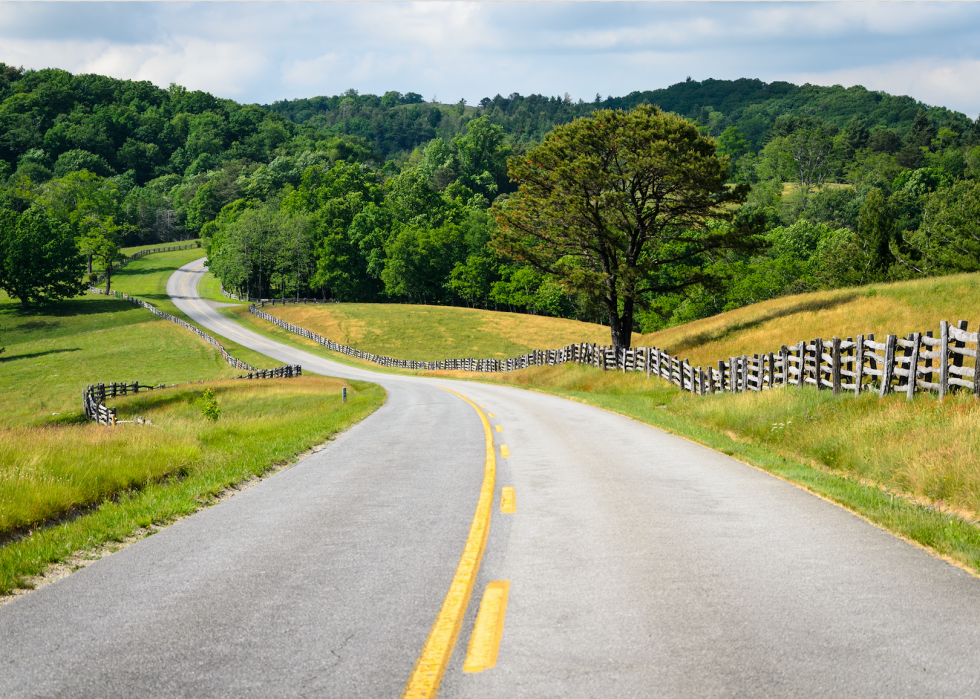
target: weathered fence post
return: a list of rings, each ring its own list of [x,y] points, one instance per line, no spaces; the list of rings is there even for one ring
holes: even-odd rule
[[[918,362],[921,333],[912,333],[910,337],[913,344],[911,351],[908,367],[909,371],[907,393],[907,401],[913,400],[915,388],[916,388],[917,366]]]
[[[854,369],[855,377],[855,396],[859,397],[861,393],[862,387],[864,363],[864,335],[858,335],[856,340]]]
[[[977,339],[975,351],[974,374],[973,389],[975,397],[980,397],[980,327],[978,327],[977,335]]]
[[[841,390],[841,367],[840,346],[841,342],[839,338],[833,336],[831,353],[832,359],[832,374],[831,378],[833,386],[833,391],[834,395],[838,395]]]
[[[749,374],[748,359],[747,355],[743,354],[740,361],[741,363],[740,370],[741,368],[741,392],[748,392],[748,380]]]
[[[895,349],[897,341],[897,336],[893,335],[888,335],[886,341],[885,356],[882,371],[882,377],[879,393],[879,397],[884,397],[890,389],[890,384],[893,377],[895,354]]]

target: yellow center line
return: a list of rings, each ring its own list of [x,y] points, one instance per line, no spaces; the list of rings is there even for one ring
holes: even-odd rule
[[[483,555],[489,529],[495,484],[495,471],[496,461],[491,429],[486,416],[475,403],[456,392],[442,388],[462,398],[474,408],[479,415],[484,428],[486,447],[484,477],[476,510],[464,548],[448,592],[433,626],[407,683],[402,699],[418,699],[435,697],[453,651]]]
[[[476,673],[495,667],[504,626],[504,622],[509,590],[509,581],[494,581],[488,583],[480,606],[463,668],[463,673]]]
[[[500,449],[501,455],[501,456],[506,458],[510,456],[509,449],[507,445],[501,445]]]
[[[516,513],[516,499],[514,487],[510,486],[502,487],[500,507],[502,513]]]
[[[488,415],[489,418],[493,418],[495,417],[494,414],[491,413],[489,414]]]
[[[498,424],[498,425],[495,426],[496,431],[498,432],[502,432],[502,426]]]

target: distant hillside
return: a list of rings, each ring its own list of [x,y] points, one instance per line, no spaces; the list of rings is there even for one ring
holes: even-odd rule
[[[745,78],[737,80],[690,80],[661,89],[633,92],[625,96],[586,101],[556,96],[513,94],[482,99],[479,108],[495,123],[501,125],[517,144],[535,144],[554,126],[591,113],[595,108],[631,108],[646,102],[696,120],[715,137],[729,126],[737,126],[756,150],[760,149],[782,116],[811,116],[843,128],[856,116],[862,118],[870,130],[893,129],[904,139],[920,107],[933,121],[962,133],[973,125],[966,115],[938,106],[931,106],[907,96],[896,96],[859,87],[802,85]],[[368,140],[386,157],[422,144],[435,137],[452,137],[454,128],[461,128],[466,119],[441,120],[448,113],[463,115],[462,108],[425,104],[418,94],[389,92],[382,97],[350,91],[339,96],[279,101],[265,107],[297,123],[312,123],[338,133],[354,135]],[[401,105],[413,105],[409,108],[395,109]]]

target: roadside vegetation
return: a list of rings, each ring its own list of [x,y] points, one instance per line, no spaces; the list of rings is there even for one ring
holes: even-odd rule
[[[95,549],[108,542],[119,542],[141,529],[191,514],[227,488],[291,462],[297,455],[327,440],[373,412],[384,401],[384,391],[378,385],[311,376],[293,379],[215,382],[185,385],[110,401],[124,421],[140,416],[153,424],[121,424],[112,429],[92,424],[40,424],[30,427],[4,430],[0,443],[0,585],[0,595],[30,583],[24,578],[41,573],[48,565],[66,560],[79,550]],[[213,389],[221,416],[213,422],[202,413],[204,388]],[[348,402],[342,403],[341,388],[348,388]]]
[[[636,345],[661,347],[670,353],[689,358],[694,365],[715,365],[720,358],[778,350],[781,345],[817,338],[848,337],[871,333],[881,338],[888,334],[903,336],[911,332],[934,331],[938,337],[939,320],[969,320],[971,332],[976,332],[980,323],[980,274],[971,273],[789,296],[760,303],[635,338]]]
[[[290,462],[298,454],[364,418],[384,401],[384,391],[377,385],[308,376],[296,379],[249,381],[220,381],[241,373],[228,365],[216,349],[191,333],[128,302],[95,294],[26,308],[0,292],[0,333],[4,348],[0,362],[0,596],[30,583],[30,577],[85,551],[93,551],[197,510],[226,488]],[[179,316],[165,292],[166,278],[179,266],[201,255],[198,250],[147,256],[119,270],[120,288]],[[173,388],[110,400],[122,421],[143,418],[153,424],[122,424],[109,428],[87,423],[81,410],[81,393],[89,382],[132,382],[180,384]],[[233,354],[264,368],[271,364],[266,357],[227,343]],[[218,419],[211,421],[202,413],[204,389],[214,390]],[[348,403],[340,401],[343,387],[348,388]]]

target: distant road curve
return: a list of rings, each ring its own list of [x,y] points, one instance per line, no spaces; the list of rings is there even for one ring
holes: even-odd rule
[[[497,450],[495,499],[485,555],[439,695],[445,697],[964,697],[980,695],[980,580],[785,482],[700,446],[615,414],[546,395],[508,387],[384,374],[342,365],[264,338],[220,315],[197,294],[201,260],[184,266],[172,276],[167,289],[180,309],[211,332],[310,372],[375,381],[389,392],[384,407],[319,452],[263,482],[59,581],[0,608],[0,697],[399,697],[446,596],[472,521],[484,475],[485,431],[478,411],[440,385],[467,396],[488,416]],[[504,628],[495,667],[473,674],[462,669],[480,600],[490,581],[510,581]],[[514,487],[514,513],[500,512],[500,489]]]

